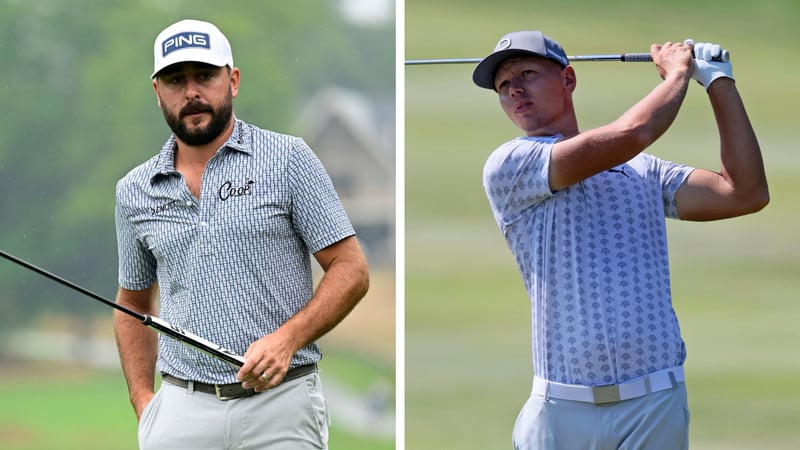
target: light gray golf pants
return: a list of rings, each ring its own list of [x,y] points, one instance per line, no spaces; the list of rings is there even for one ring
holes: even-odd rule
[[[287,381],[275,388],[251,397],[222,401],[210,394],[199,392],[191,392],[187,389],[164,382],[143,413],[139,425],[138,435],[139,445],[142,450],[260,449],[283,450],[327,449],[329,417],[318,372]]]
[[[513,435],[514,450],[665,450],[688,450],[688,437],[689,415],[685,383],[679,383],[676,387],[637,398],[603,405],[549,398],[533,393],[524,406],[517,420]]]

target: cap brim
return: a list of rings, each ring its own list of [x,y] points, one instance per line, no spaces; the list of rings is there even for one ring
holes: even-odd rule
[[[187,62],[196,62],[209,64],[214,66],[221,67],[228,65],[228,62],[221,58],[216,57],[205,49],[187,49],[176,52],[161,60],[160,66],[154,68],[151,78],[155,78],[157,74],[167,67],[178,63]]]
[[[553,60],[545,55],[527,50],[511,48],[495,52],[480,61],[474,70],[473,75],[473,82],[480,87],[488,89],[495,90],[494,80],[498,67],[504,61],[513,57],[524,56],[535,56]]]

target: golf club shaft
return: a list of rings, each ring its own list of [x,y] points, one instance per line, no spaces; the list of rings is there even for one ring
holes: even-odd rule
[[[237,369],[244,365],[245,361],[243,357],[232,352],[216,344],[171,324],[157,317],[137,312],[107,299],[70,281],[14,256],[0,249],[0,256],[50,279],[79,292],[119,311],[137,319],[144,325],[149,327],[184,344],[206,353],[223,361]]]
[[[591,55],[586,55],[568,56],[569,61],[612,61],[635,62],[652,62],[652,56],[648,53],[629,53],[625,54]],[[453,59],[430,59],[408,60],[404,63],[408,65],[451,64],[472,63],[477,63],[482,60],[479,58],[457,58]]]
[[[652,57],[650,53],[625,53],[621,54],[605,54],[583,55],[567,56],[568,60],[572,62],[593,61],[610,61],[633,62],[652,62]],[[427,65],[450,64],[477,63],[482,60],[479,58],[453,58],[451,59],[426,59],[406,60],[404,65]],[[714,58],[714,61],[728,62],[730,58],[729,52],[724,49],[719,57]]]

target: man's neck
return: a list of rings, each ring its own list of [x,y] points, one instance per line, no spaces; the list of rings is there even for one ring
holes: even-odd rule
[[[579,129],[576,115],[572,111],[572,113],[565,114],[550,121],[550,122],[535,129],[525,130],[527,136],[532,137],[539,136],[539,137],[559,135],[563,136],[565,138],[569,138],[579,134]]]

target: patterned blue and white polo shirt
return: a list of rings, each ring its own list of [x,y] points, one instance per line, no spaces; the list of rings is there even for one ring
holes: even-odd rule
[[[494,216],[515,258],[532,304],[532,343],[535,374],[550,381],[591,386],[618,383],[684,363],[686,353],[671,298],[665,217],[678,218],[673,195],[693,169],[641,153],[626,163],[554,193],[550,190],[548,181],[550,154],[554,144],[561,136],[546,137],[522,137],[504,144],[492,153],[484,168],[483,181]]]
[[[355,233],[323,166],[302,139],[265,130],[236,120],[233,133],[226,143],[206,165],[199,201],[192,195],[174,164],[175,140],[171,136],[158,155],[134,169],[118,182],[116,193],[116,215],[119,257],[119,285],[130,290],[146,289],[158,280],[160,293],[160,316],[165,320],[241,355],[257,339],[275,330],[304,306],[314,294],[310,255]],[[227,364],[167,337],[159,336],[158,370],[180,378],[209,383],[234,383],[236,371]],[[314,343],[300,350],[292,361],[292,367],[319,361],[321,353],[318,347]]]

